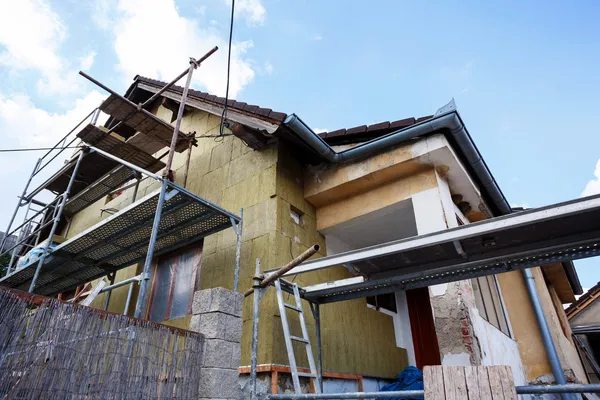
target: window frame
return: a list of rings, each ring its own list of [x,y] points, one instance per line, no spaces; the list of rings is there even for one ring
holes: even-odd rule
[[[191,267],[196,269],[192,272],[193,286],[188,301],[185,315],[172,318],[171,316],[174,292],[177,273],[177,267],[174,273],[170,275],[169,291],[166,302],[166,307],[163,320],[154,322],[163,322],[178,318],[182,318],[191,314],[191,310],[194,294],[199,288],[203,256],[203,247],[204,241],[201,240],[174,251],[164,254],[154,259],[152,265],[151,287],[149,300],[146,315],[146,319],[150,320],[152,314],[152,310],[157,294],[157,274],[160,263],[173,258],[173,263],[169,264],[169,268],[174,264],[178,265],[183,255],[190,252],[198,252],[194,256]]]

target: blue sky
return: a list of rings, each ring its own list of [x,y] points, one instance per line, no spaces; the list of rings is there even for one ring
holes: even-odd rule
[[[299,115],[314,129],[332,129],[431,114],[454,97],[467,127],[512,206],[535,207],[600,192],[600,134],[596,119],[600,105],[600,3],[592,1],[566,2],[399,2],[237,0],[231,92],[239,100]],[[4,148],[48,145],[99,103],[105,94],[76,74],[80,67],[118,91],[123,91],[136,73],[168,80],[185,67],[188,56],[199,56],[216,44],[222,48],[195,73],[194,87],[224,94],[226,44],[230,3],[224,0],[182,1],[100,0],[93,2],[38,0],[0,0],[0,131]],[[0,177],[7,194],[0,202],[0,227],[5,225],[18,192],[37,154],[0,154]],[[576,262],[583,286],[588,288],[600,280],[597,259]]]

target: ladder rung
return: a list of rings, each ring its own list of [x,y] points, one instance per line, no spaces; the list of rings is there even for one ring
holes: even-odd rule
[[[285,307],[298,312],[302,313],[303,311],[299,308],[295,306],[285,303],[284,304]]]
[[[290,339],[300,342],[302,342],[308,344],[309,344],[309,341],[306,339],[299,337],[295,336],[291,336],[290,334]]]
[[[298,372],[298,376],[303,377],[313,378],[317,378],[316,374],[304,372]]]

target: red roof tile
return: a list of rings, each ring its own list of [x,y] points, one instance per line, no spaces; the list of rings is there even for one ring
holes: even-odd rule
[[[287,116],[287,114],[282,112],[276,112],[271,109],[261,107],[257,105],[248,104],[244,102],[239,102],[232,99],[228,99],[227,104],[230,108],[260,117],[267,118],[281,123]],[[225,98],[216,96],[209,93],[192,89],[189,89],[188,95],[192,98],[213,103],[222,107],[225,103]],[[144,77],[138,75],[134,79],[135,82],[143,82],[157,87],[157,89],[166,85],[168,83]],[[170,88],[177,92],[183,92],[183,87],[175,85]]]
[[[330,144],[344,144],[360,142],[370,140],[407,127],[431,118],[433,116],[425,116],[417,119],[413,118],[408,118],[391,122],[387,121],[374,124],[367,126],[363,125],[351,128],[319,133],[320,137]]]

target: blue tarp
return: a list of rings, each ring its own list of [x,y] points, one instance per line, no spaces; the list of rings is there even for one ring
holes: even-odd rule
[[[394,391],[413,390],[424,390],[423,377],[422,372],[417,368],[412,366],[408,366],[401,372],[397,376],[395,381],[382,387],[379,391],[386,392]],[[423,397],[419,397],[414,400],[423,400]],[[399,399],[395,398],[391,400],[401,400]]]

